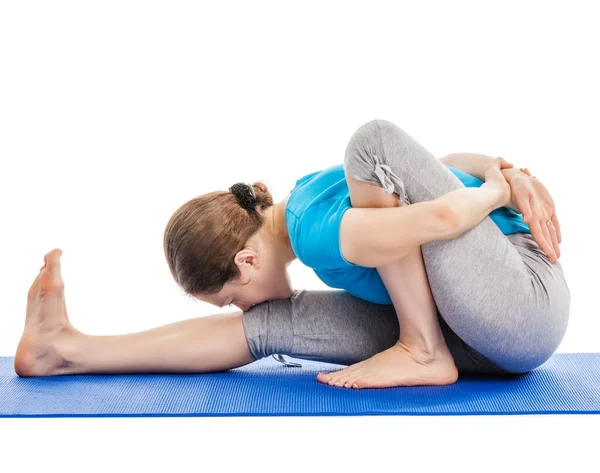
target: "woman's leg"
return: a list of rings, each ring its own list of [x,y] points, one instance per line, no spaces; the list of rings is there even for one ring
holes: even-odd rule
[[[433,355],[443,338],[437,319],[437,310],[428,281],[420,246],[418,246],[409,254],[402,258],[377,268],[379,274],[385,285],[396,310],[399,321],[401,333],[400,341],[422,351],[425,356]],[[396,193],[388,194],[379,186],[359,181],[346,174],[346,180],[350,192],[351,206],[357,208],[381,208],[410,205]]]
[[[376,268],[381,279],[384,283],[392,302],[398,319],[400,335],[396,344],[370,358],[338,371],[318,373],[318,381],[332,385],[359,388],[379,388],[401,386],[428,385],[445,385],[454,383],[458,378],[459,372],[445,341],[437,316],[437,308],[431,292],[420,246],[418,246],[406,256]],[[372,208],[395,207],[410,204],[394,193],[388,194],[379,186],[356,180],[346,173],[346,180],[349,188],[352,207]]]
[[[452,240],[434,241],[421,246],[432,294],[441,315],[454,332],[466,343],[501,367],[514,372],[526,372],[538,366],[550,357],[562,340],[568,323],[570,297],[560,262],[552,265],[541,251],[536,252],[527,236],[505,236],[489,216],[478,225]],[[373,120],[361,126],[353,135],[346,148],[345,165],[346,174],[357,180],[382,187],[387,194],[394,192],[404,201],[413,203],[432,200],[464,185],[442,163],[398,126],[386,120]],[[529,244],[519,247],[512,241],[529,241]]]
[[[246,341],[241,313],[220,314],[181,321],[141,332],[120,335],[100,336],[86,335],[72,327],[67,316],[64,287],[60,273],[59,251],[55,250],[46,256],[47,266],[42,268],[31,287],[28,295],[25,329],[15,355],[15,372],[21,376],[42,376],[89,373],[197,373],[219,371],[241,366],[255,361]]]

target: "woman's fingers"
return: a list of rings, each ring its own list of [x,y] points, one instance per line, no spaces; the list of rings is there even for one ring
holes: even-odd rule
[[[535,218],[529,225],[531,233],[540,248],[548,257],[551,263],[556,263],[556,258],[551,242],[551,238],[547,229],[545,223],[541,223],[539,219]]]
[[[557,240],[559,244],[562,242],[562,237],[561,233],[560,226],[558,219],[555,213],[552,214],[551,220],[553,223],[556,230],[557,236]]]
[[[530,199],[530,195],[526,188],[520,188],[514,190],[514,196],[517,202],[516,201],[517,206],[522,213],[524,222],[527,223],[531,216],[532,211],[531,210]]]
[[[546,224],[546,220],[540,220],[540,226],[542,230],[542,233],[546,242],[547,248],[548,249],[543,251],[548,255],[548,258],[552,264],[556,263],[557,258],[554,250],[554,246],[552,243],[552,238],[550,235],[550,230]]]
[[[508,168],[512,168],[513,166],[514,165],[503,158],[502,157],[498,157],[497,160],[499,160],[501,169]]]
[[[546,226],[549,232],[554,251],[557,258],[557,260],[560,256],[560,252],[557,235],[557,232],[553,224],[549,225]]]
[[[511,183],[512,196],[523,216],[523,222],[528,224],[531,233],[541,250],[545,253],[552,264],[556,263],[560,255],[560,251],[559,244],[562,240],[560,225],[557,217],[555,213],[554,202],[547,190],[540,181],[525,181],[515,178]],[[524,173],[532,177],[527,168],[520,168]],[[547,225],[549,221],[553,225]]]

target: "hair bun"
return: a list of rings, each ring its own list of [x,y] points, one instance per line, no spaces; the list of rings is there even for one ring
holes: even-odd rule
[[[249,211],[255,210],[256,202],[257,202],[255,193],[253,187],[245,183],[237,183],[232,186],[229,189],[236,197],[241,206],[245,209]]]

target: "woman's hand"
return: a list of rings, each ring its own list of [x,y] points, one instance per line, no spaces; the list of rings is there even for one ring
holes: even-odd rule
[[[498,192],[498,207],[503,207],[508,206],[511,202],[511,187],[502,173],[500,169],[511,168],[514,166],[499,156],[493,160],[485,169],[485,181],[484,185],[495,188]]]
[[[529,173],[529,169],[520,169],[523,173],[515,174],[510,180],[511,198],[523,215],[523,221],[529,225],[531,233],[538,245],[547,256],[553,265],[561,255],[559,245],[562,240],[559,221],[556,215],[554,202],[547,189],[542,183]],[[546,222],[551,222],[550,226]]]

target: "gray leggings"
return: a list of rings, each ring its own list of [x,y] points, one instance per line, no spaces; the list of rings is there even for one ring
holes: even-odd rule
[[[569,319],[570,294],[560,261],[552,265],[529,233],[503,234],[489,216],[474,228],[451,240],[435,241],[420,245],[442,332],[460,372],[495,374],[525,373],[544,363],[555,351],[564,337]],[[291,298],[268,301],[257,305],[243,314],[244,328],[250,350],[257,359],[274,354],[286,354],[295,358],[347,365],[363,360],[392,346],[399,338],[399,327],[394,307],[372,303],[355,297],[343,290],[295,290]],[[462,182],[442,163],[398,126],[386,120],[373,120],[359,127],[347,145],[344,164],[346,172],[357,180],[382,187],[389,194],[396,192],[404,202],[413,203],[432,200],[463,186]]]

